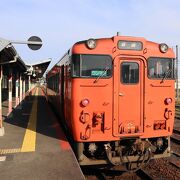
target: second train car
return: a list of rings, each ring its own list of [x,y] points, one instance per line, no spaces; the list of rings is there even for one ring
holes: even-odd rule
[[[80,165],[89,165],[106,164],[119,165],[125,163],[131,165],[137,163],[137,167],[153,158],[170,157],[170,137],[172,133],[174,120],[174,106],[175,102],[174,93],[174,60],[175,56],[171,48],[163,43],[159,44],[154,42],[149,41],[143,38],[122,36],[115,36],[111,38],[91,39],[75,43],[72,47],[49,72],[47,75],[47,90],[48,98],[54,108],[64,120],[64,122],[70,133],[74,143],[73,147]]]

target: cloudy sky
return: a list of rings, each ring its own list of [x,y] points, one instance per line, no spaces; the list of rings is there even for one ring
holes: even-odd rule
[[[29,49],[24,45],[15,45],[16,48],[22,59],[27,63],[34,63],[49,58],[53,58],[50,67],[77,41],[92,38],[111,37],[119,32],[123,35],[143,37],[149,40],[157,42],[165,42],[170,46],[180,45],[180,0],[1,0],[0,9],[0,16],[1,20],[0,25],[1,28],[0,33],[0,37],[11,40],[27,40],[30,36],[35,35],[39,36],[43,41],[43,47],[38,51],[33,51]]]

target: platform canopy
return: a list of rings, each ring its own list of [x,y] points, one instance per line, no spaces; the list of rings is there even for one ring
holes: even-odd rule
[[[27,68],[27,74],[32,76],[32,77],[36,79],[41,78],[42,78],[49,65],[51,61],[50,57],[49,59],[45,60],[32,64],[26,64]]]
[[[14,47],[11,43],[11,42],[2,38],[0,38],[0,65],[2,65],[4,74],[8,74],[10,69],[15,73],[22,73],[26,72],[27,68],[25,64],[19,55]]]

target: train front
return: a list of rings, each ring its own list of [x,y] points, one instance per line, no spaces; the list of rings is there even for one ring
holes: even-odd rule
[[[170,155],[170,136],[172,133],[174,118],[174,55],[171,49],[165,44],[159,44],[147,41],[143,38],[115,36],[116,37],[105,39],[92,39],[75,44],[72,49],[72,83],[71,87],[72,93],[72,101],[71,105],[72,113],[71,117],[73,136],[75,141],[78,160],[81,165],[104,164],[110,163],[113,165],[118,165],[126,163],[132,165],[133,163],[142,164],[152,158],[166,157]]]

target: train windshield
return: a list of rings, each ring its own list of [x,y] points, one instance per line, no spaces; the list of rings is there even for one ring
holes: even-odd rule
[[[148,77],[151,79],[174,79],[174,60],[169,58],[160,58],[152,57],[148,59]]]
[[[98,78],[96,77],[103,78],[107,78],[111,77],[112,73],[112,59],[110,56],[106,55],[73,55],[72,58],[72,76],[75,77],[81,77]]]

